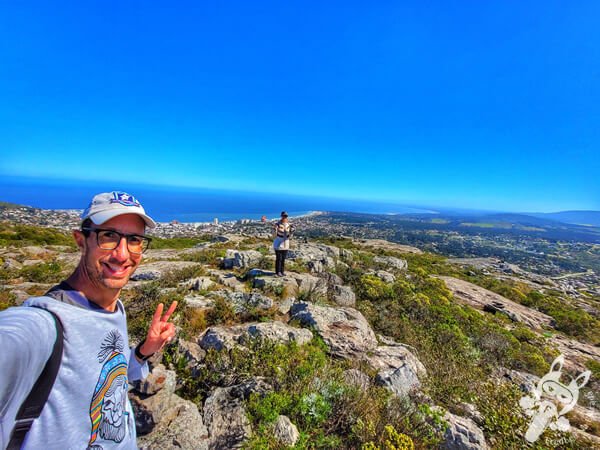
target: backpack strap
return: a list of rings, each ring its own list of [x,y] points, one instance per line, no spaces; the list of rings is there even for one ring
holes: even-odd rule
[[[13,428],[7,450],[19,450],[23,442],[35,419],[39,417],[50,394],[60,367],[62,358],[64,334],[63,326],[57,315],[50,311],[44,310],[53,315],[56,327],[57,335],[53,350],[44,367],[41,373],[31,390],[26,399],[22,404],[15,418],[15,424]]]

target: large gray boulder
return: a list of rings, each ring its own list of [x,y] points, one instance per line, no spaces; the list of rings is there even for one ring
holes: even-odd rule
[[[228,269],[237,268],[241,268],[241,269],[253,267],[259,264],[263,256],[260,252],[253,250],[249,250],[243,251],[228,249],[226,253],[225,257],[223,261],[223,268]]]
[[[191,372],[194,377],[196,372],[200,365],[204,360],[206,356],[206,351],[200,347],[198,343],[194,342],[186,341],[182,339],[177,339],[177,353],[184,358],[186,362],[186,366]]]
[[[205,276],[201,276],[188,280],[185,285],[191,290],[199,291],[202,290],[206,290],[213,286],[214,282],[210,278]]]
[[[359,311],[348,307],[332,307],[320,306],[306,302],[301,302],[293,304],[290,310],[291,319],[297,320],[304,326],[314,327],[326,344],[331,354],[344,358],[354,358],[376,348],[377,340],[373,331],[364,317]]]
[[[377,347],[367,354],[363,355],[362,359],[366,362],[373,368],[378,371],[382,371],[399,368],[404,366],[408,366],[412,372],[421,377],[426,376],[426,370],[424,366],[414,354],[408,346],[402,344],[394,343],[391,346],[388,340],[385,345]]]
[[[417,375],[407,364],[394,369],[383,370],[378,373],[374,381],[379,385],[384,386],[396,395],[400,397],[406,396],[411,392],[420,388],[421,384]]]
[[[204,419],[209,432],[209,448],[214,450],[241,448],[246,440],[251,436],[251,425],[246,413],[244,405],[243,397],[236,396],[235,387],[227,388],[216,388],[207,399],[204,405]]]
[[[309,270],[314,273],[321,273],[335,266],[335,260],[340,258],[340,249],[336,247],[323,244],[309,243],[297,243],[296,247],[288,252],[288,257],[293,260],[306,263]]]
[[[248,293],[244,292],[224,290],[215,291],[213,295],[221,297],[228,301],[232,304],[233,308],[236,313],[247,313],[254,309],[270,309],[273,305],[273,300],[270,298],[257,292]]]
[[[300,436],[297,428],[291,421],[288,417],[280,414],[273,425],[273,434],[278,441],[282,444],[289,447],[294,446],[298,440]]]
[[[237,345],[245,345],[251,339],[266,339],[282,343],[296,342],[299,346],[309,342],[313,336],[311,330],[296,328],[278,321],[272,322],[266,322],[248,323],[229,327],[225,326],[214,326],[209,328],[200,336],[199,343],[201,348],[208,350],[212,348],[218,350],[231,349]]]
[[[244,332],[244,328],[237,326],[230,327],[226,326],[213,326],[206,329],[200,336],[198,342],[199,345],[202,349],[207,350],[214,349],[218,351],[224,350],[229,350],[240,344],[240,338]]]
[[[295,279],[288,276],[280,278],[272,277],[258,277],[253,279],[253,287],[260,289],[268,293],[276,294],[285,299],[295,297],[298,292],[298,285]]]
[[[216,276],[217,282],[236,291],[240,292],[244,292],[246,288],[245,284],[239,280],[235,274],[230,272],[212,271],[212,274]]]
[[[297,289],[298,293],[303,292],[311,293],[318,296],[323,296],[323,297],[327,295],[327,282],[323,279],[312,275],[307,273],[290,273],[289,276],[295,280],[297,284]]]
[[[214,300],[204,296],[195,294],[189,294],[184,297],[186,307],[197,309],[204,309],[212,307],[214,304]]]
[[[268,292],[273,292],[286,298],[295,297],[301,292],[309,293],[313,295],[324,297],[327,295],[328,286],[326,279],[317,277],[307,273],[298,273],[288,272],[286,276],[281,278],[269,277],[258,277],[253,279],[253,287],[262,289]]]
[[[264,322],[249,324],[246,327],[245,335],[251,338],[267,339],[273,341],[284,343],[295,342],[299,345],[303,345],[311,341],[314,336],[310,330],[302,328],[296,328],[279,321],[273,321],[271,322]]]
[[[403,270],[407,268],[407,261],[396,257],[388,256],[376,256],[373,260],[374,262],[393,269],[398,270]]]
[[[339,285],[335,285],[332,289],[332,294],[333,300],[337,305],[342,306],[346,306],[351,307],[355,306],[356,302],[356,297],[351,287],[347,286]]]
[[[156,394],[143,399],[135,394],[130,394],[130,398],[135,411],[136,427],[138,431],[138,446],[142,449],[166,449],[206,450],[209,448],[208,431],[204,424],[202,416],[194,403],[183,399],[163,388]]]
[[[174,393],[176,386],[176,372],[166,369],[164,365],[160,364],[153,368],[151,373],[144,379],[136,383],[136,390],[140,393],[146,395],[151,395],[155,394],[162,389],[166,389],[167,392]]]
[[[338,285],[343,285],[344,283],[343,279],[338,275],[334,273],[329,272],[325,272],[318,275],[318,276],[327,282],[328,287],[332,288],[333,286]]]
[[[386,283],[393,283],[396,281],[396,277],[392,273],[382,270],[371,270],[365,273],[368,275],[373,275],[377,277],[381,280]]]
[[[445,433],[442,448],[448,450],[487,450],[488,448],[483,432],[473,420],[459,416],[446,412],[443,418],[449,425]]]
[[[387,338],[380,337],[387,345],[379,346],[361,358],[378,372],[375,380],[377,384],[384,386],[398,396],[406,396],[412,391],[417,389],[421,386],[419,378],[426,376],[426,370],[423,365],[407,346],[393,342]]]

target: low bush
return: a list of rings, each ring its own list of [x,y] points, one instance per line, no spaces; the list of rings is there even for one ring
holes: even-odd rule
[[[26,281],[40,283],[59,283],[63,277],[63,272],[64,270],[62,266],[59,262],[53,261],[54,262],[41,263],[22,267],[18,272],[17,276],[22,278]]]
[[[212,247],[210,248],[196,251],[196,252],[187,253],[181,256],[182,260],[197,262],[203,264],[208,264],[214,267],[218,266],[221,258],[224,258],[226,251],[225,249],[219,249]]]
[[[67,246],[75,250],[76,245],[70,233],[52,228],[31,225],[19,224],[8,222],[0,222],[0,246],[4,247],[11,246],[19,247],[28,246],[55,245]]]
[[[204,267],[200,265],[191,266],[172,270],[161,275],[159,283],[161,287],[165,288],[170,287],[176,287],[182,282],[200,276],[205,275],[206,271]]]
[[[15,294],[13,293],[8,289],[4,288],[0,288],[0,311],[4,310],[12,306],[16,306],[16,300],[17,298]]]
[[[199,244],[209,241],[209,238],[205,237],[196,237],[192,238],[188,237],[161,238],[156,236],[151,236],[152,239],[150,247],[152,249],[185,249],[194,247]]]

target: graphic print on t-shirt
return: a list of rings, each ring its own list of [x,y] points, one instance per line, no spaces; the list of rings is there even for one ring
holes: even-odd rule
[[[90,417],[92,426],[90,439],[88,445],[88,450],[101,450],[102,446],[96,442],[98,438],[119,443],[125,438],[127,427],[131,432],[130,416],[127,399],[128,381],[127,374],[128,362],[123,353],[124,341],[119,331],[115,329],[107,333],[101,345],[101,349],[97,356],[100,363],[104,363],[101,370],[93,395],[90,406]]]

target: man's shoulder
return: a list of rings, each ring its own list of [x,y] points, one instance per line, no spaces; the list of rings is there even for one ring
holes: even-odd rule
[[[17,335],[25,333],[28,336],[40,336],[49,337],[55,334],[55,322],[53,317],[45,308],[36,307],[28,303],[29,299],[21,306],[12,307],[0,312],[0,329],[2,329],[2,333],[12,333]]]

